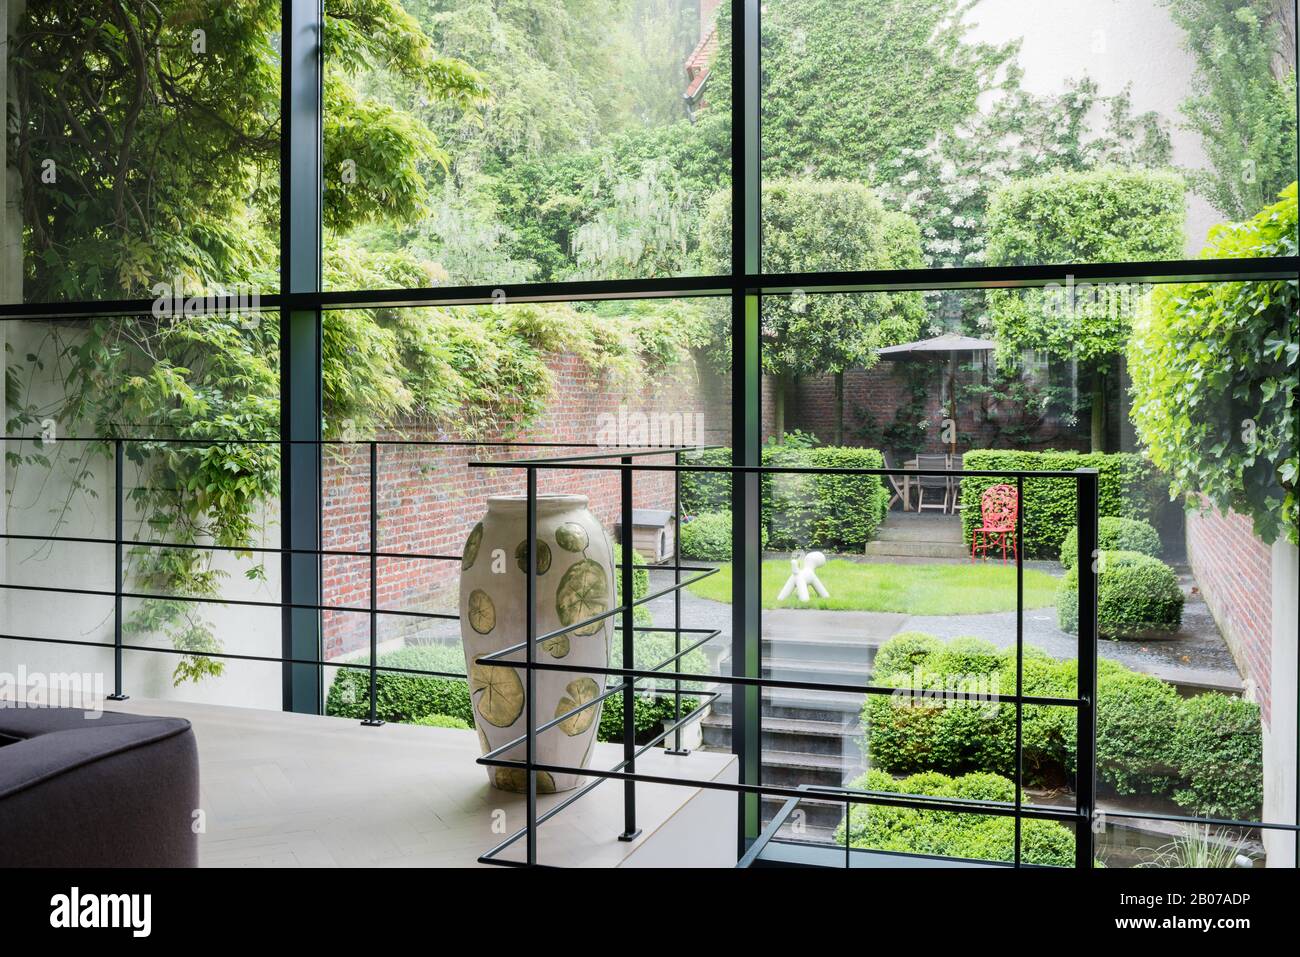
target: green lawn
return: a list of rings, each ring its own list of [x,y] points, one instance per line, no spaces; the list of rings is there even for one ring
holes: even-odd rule
[[[976,614],[1015,610],[1016,604],[1015,565],[985,564],[897,565],[830,560],[817,574],[832,596],[826,600],[812,593],[809,603],[801,603],[793,592],[785,602],[777,603],[777,596],[790,573],[789,561],[764,561],[762,599],[764,609],[781,607],[890,612],[918,615]],[[1040,570],[1024,570],[1024,604],[1027,609],[1053,606],[1058,580]],[[723,602],[731,602],[731,565],[723,565],[718,573],[688,587],[697,596]]]

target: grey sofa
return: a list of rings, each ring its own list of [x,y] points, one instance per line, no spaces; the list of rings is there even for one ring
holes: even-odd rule
[[[0,706],[0,867],[188,867],[197,865],[197,837],[192,827],[193,814],[199,807],[199,780],[196,741],[188,720],[106,712],[94,718],[77,709],[21,709]]]

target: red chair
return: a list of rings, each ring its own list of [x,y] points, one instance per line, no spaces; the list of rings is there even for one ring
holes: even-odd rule
[[[982,555],[986,560],[989,548],[1000,544],[1004,564],[1007,559],[1007,550],[1009,542],[1013,558],[1018,557],[1016,536],[1018,512],[1018,494],[1015,487],[1005,484],[999,484],[986,489],[981,498],[981,525],[972,530],[972,542],[971,559],[975,562],[977,550],[982,551]]]

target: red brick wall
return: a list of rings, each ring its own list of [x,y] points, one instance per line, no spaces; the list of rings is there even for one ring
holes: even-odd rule
[[[908,362],[880,361],[871,370],[853,369],[844,374],[844,424],[846,445],[869,444],[854,434],[864,425],[865,417],[859,413],[864,409],[873,417],[878,428],[885,428],[893,422],[900,409],[907,407],[911,400],[911,389],[907,375]],[[787,428],[796,428],[813,433],[825,444],[833,444],[835,432],[834,380],[832,376],[801,378],[787,414]],[[998,428],[981,417],[975,407],[967,406],[958,409],[958,450],[999,447]],[[948,373],[945,363],[932,362],[933,389],[929,393],[926,406],[927,429],[924,448],[916,451],[939,453],[947,450],[942,442],[941,381]],[[1029,450],[1048,448],[1061,450],[1088,449],[1087,422],[1076,429],[1045,428],[1035,441],[1017,446]]]
[[[458,557],[470,528],[482,517],[488,495],[524,494],[524,473],[518,470],[469,468],[470,460],[539,457],[594,450],[573,448],[516,449],[458,446],[379,446],[378,550]],[[549,365],[554,378],[551,398],[541,419],[527,432],[507,438],[510,442],[603,442],[601,414],[619,412],[702,414],[702,435],[687,435],[688,444],[728,444],[730,431],[730,384],[688,362],[633,392],[597,375],[575,357],[559,357]],[[367,445],[331,449],[324,470],[323,549],[359,552],[369,547],[369,453]],[[454,612],[460,564],[458,560],[380,559],[378,563],[379,607],[393,609]],[[619,481],[617,472],[540,471],[538,491],[585,493],[599,519],[612,529],[619,512]],[[325,557],[323,604],[359,608],[369,606],[369,558]],[[367,613],[332,611],[323,613],[326,657],[348,653],[367,645],[369,623]],[[634,505],[639,508],[672,508],[672,474],[647,472],[634,479]],[[380,616],[380,641],[407,636],[428,628],[427,620],[396,616]],[[668,464],[671,457],[638,458],[640,464]],[[407,437],[424,437],[411,427]]]
[[[1254,683],[1265,723],[1269,720],[1270,695],[1271,601],[1271,550],[1254,536],[1250,519],[1234,512],[1225,515],[1213,510],[1187,514],[1186,533],[1188,560],[1199,588],[1243,675]]]

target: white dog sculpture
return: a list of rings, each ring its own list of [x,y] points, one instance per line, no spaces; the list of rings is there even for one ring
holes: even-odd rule
[[[816,574],[816,569],[826,564],[824,553],[812,552],[805,555],[802,562],[797,558],[791,558],[791,574],[777,597],[777,601],[785,601],[790,595],[792,591],[796,592],[801,603],[810,601],[809,584],[822,598],[829,598],[830,594]]]

